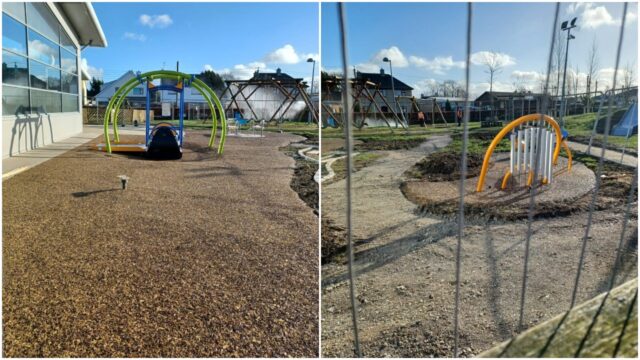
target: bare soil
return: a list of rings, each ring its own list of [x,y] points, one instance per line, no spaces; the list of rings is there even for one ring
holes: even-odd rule
[[[152,161],[139,156],[107,155],[84,146],[3,181],[3,356],[11,357],[271,357],[286,356],[313,357],[318,356],[318,304],[317,217],[290,187],[295,161],[277,149],[302,138],[286,134],[268,134],[264,139],[229,138],[222,157],[206,149],[208,134],[193,130],[188,136],[182,160]],[[130,176],[127,190],[121,190],[118,175]]]
[[[361,143],[354,146],[354,150],[360,152],[364,151],[381,150],[391,150],[410,149],[415,147],[424,142],[424,139],[409,139],[407,140],[366,140]]]
[[[406,198],[418,206],[418,211],[423,214],[446,216],[452,216],[458,212],[459,202],[456,197],[443,198],[437,194],[431,193],[435,183],[447,181],[439,186],[457,190],[460,176],[459,169],[460,159],[454,159],[454,154],[443,156],[448,153],[436,152],[423,159],[406,172],[407,180],[402,183],[401,189]],[[632,168],[609,161],[604,161],[600,190],[596,199],[595,209],[599,211],[610,209],[624,205],[629,195],[633,173]],[[528,218],[528,206],[506,205],[505,200],[491,204],[468,199],[465,203],[465,215],[469,221],[477,221],[481,222],[489,220],[511,221]],[[591,190],[576,197],[568,196],[563,200],[553,196],[551,200],[546,200],[538,194],[533,218],[564,216],[587,211],[593,198]],[[579,188],[584,177],[576,173],[576,167],[581,164],[575,161],[573,173],[561,176],[569,176],[576,181],[575,187],[563,190],[568,194],[574,192]],[[470,161],[469,178],[478,176],[481,166],[482,158]],[[594,157],[592,162],[587,162],[588,166],[592,171],[596,170],[597,163]],[[458,168],[445,165],[448,158],[453,162],[458,164]],[[634,194],[634,201],[637,201],[637,188]],[[584,155],[578,155],[577,159],[584,159]],[[544,186],[537,191],[545,190]],[[470,198],[477,194],[471,193]],[[414,180],[418,176],[419,181]]]
[[[319,188],[318,183],[315,183],[314,176],[318,169],[318,163],[300,157],[297,152],[300,148],[289,144],[289,146],[280,149],[286,154],[294,158],[295,162],[294,176],[292,178],[290,186],[308,206],[312,208],[317,216],[319,212]],[[311,145],[318,145],[317,139],[313,140],[309,140],[309,139],[298,143],[300,144]]]
[[[428,180],[432,182],[447,181],[452,181],[459,180],[461,175],[460,171],[461,167],[461,163],[460,154],[452,151],[442,151],[431,154],[411,167],[405,174],[413,178]],[[479,175],[482,165],[482,156],[471,152],[467,157],[467,174],[466,178],[474,177]]]

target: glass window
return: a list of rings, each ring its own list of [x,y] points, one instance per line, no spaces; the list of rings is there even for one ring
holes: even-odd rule
[[[61,75],[59,70],[39,63],[31,60],[29,62],[30,69],[30,73],[31,87],[35,88],[44,89],[55,90],[60,91],[61,82],[60,79]]]
[[[24,113],[28,111],[29,105],[29,97],[28,90],[26,89],[9,86],[3,86],[2,97],[2,101],[3,115],[14,115],[20,113]]]
[[[78,94],[78,77],[74,75],[68,74],[63,72],[61,78],[61,88],[62,92],[65,92],[74,94]]]
[[[25,22],[25,4],[22,2],[3,2],[2,7],[3,11],[11,15],[17,19],[23,22]]]
[[[8,84],[13,84],[17,85],[28,86],[28,73],[27,60],[25,57],[6,51],[2,51],[2,82]]]
[[[60,44],[66,49],[75,55],[77,49],[71,40],[66,34],[64,29],[63,29],[61,25],[60,30],[60,37],[61,41]]]
[[[78,108],[78,96],[74,95],[70,95],[64,94],[62,96],[62,112],[75,112],[79,111]]]
[[[31,27],[52,40],[59,43],[60,41],[59,32],[59,23],[48,7],[47,3],[41,3],[27,2],[27,25]]]
[[[76,56],[70,53],[63,49],[62,48],[60,52],[61,56],[61,66],[62,70],[75,74],[77,74],[77,60]]]
[[[27,50],[26,41],[26,27],[18,22],[7,15],[3,13],[2,38],[2,48],[10,50],[19,53],[26,54],[26,48]]]
[[[41,112],[50,113],[61,112],[61,94],[59,93],[44,91],[35,90],[31,90],[32,112]]]
[[[141,88],[137,88],[137,87],[133,89],[132,92],[133,95],[142,96],[143,94],[143,89]]]
[[[53,66],[60,67],[60,61],[59,46],[30,29],[28,30],[29,38],[28,46],[29,50],[29,57],[36,59],[46,64]]]

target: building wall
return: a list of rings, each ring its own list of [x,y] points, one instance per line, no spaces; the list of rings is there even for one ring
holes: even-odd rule
[[[3,158],[11,156],[49,144],[82,132],[82,111],[80,64],[80,53],[78,41],[54,3],[3,3],[3,39],[2,43],[3,59],[2,98]]]
[[[30,151],[49,144],[60,141],[83,132],[81,112],[71,112],[69,113],[54,113],[47,115],[33,115],[16,118],[8,119],[4,117],[2,122],[3,140],[3,158],[17,155],[26,151]]]

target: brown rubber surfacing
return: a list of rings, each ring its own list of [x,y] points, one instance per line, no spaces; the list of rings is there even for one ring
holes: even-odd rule
[[[182,161],[151,161],[138,155],[108,154],[91,150],[89,143],[3,182],[3,306],[4,356],[36,357],[45,356],[113,357],[130,356],[149,357],[318,356],[318,248],[317,218],[290,187],[294,161],[277,149],[302,138],[286,134],[269,134],[263,139],[228,138],[222,158],[207,150],[208,132],[189,131]],[[120,190],[119,174],[131,177],[126,191]]]

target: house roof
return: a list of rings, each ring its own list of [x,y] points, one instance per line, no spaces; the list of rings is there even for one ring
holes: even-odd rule
[[[357,72],[356,77],[357,79],[366,80],[374,83],[379,84],[381,89],[392,89],[392,83],[390,74],[385,74],[381,68],[380,73],[369,73]],[[409,90],[413,90],[413,88],[401,81],[394,77],[393,76],[395,90],[402,90],[400,91]]]
[[[270,81],[274,80],[283,83],[297,83],[303,80],[302,79],[294,78],[286,73],[282,72],[279,67],[275,72],[262,72],[256,71],[252,77],[248,81]]]
[[[56,4],[67,19],[69,24],[73,29],[79,41],[81,46],[107,47],[107,41],[98,19],[90,2],[64,2]]]
[[[96,94],[95,98],[96,97],[100,97],[100,96],[111,88],[123,82],[122,80],[127,80],[131,78],[136,76],[134,72],[131,70],[129,70],[115,80],[108,82],[107,82],[102,85],[100,93]]]

